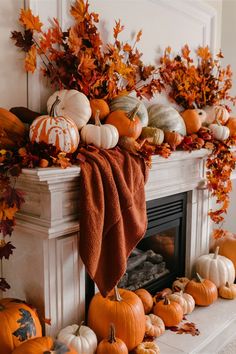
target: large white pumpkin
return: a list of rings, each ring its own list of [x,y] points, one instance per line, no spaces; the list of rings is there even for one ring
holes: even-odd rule
[[[91,108],[90,103],[87,97],[82,93],[76,90],[61,90],[57,91],[50,96],[47,102],[47,109],[50,114],[51,108],[57,97],[59,96],[60,102],[57,106],[57,114],[67,118],[68,117],[73,120],[79,129],[86,125],[91,116]]]
[[[156,127],[161,129],[164,131],[174,131],[179,133],[182,135],[186,135],[186,127],[183,119],[177,110],[170,106],[168,106],[157,104],[152,104],[148,109],[149,121],[148,125],[152,127]]]
[[[235,269],[232,261],[224,256],[218,255],[219,247],[217,247],[214,253],[209,254],[200,256],[197,260],[195,265],[196,267],[196,271],[201,277],[212,281],[218,289],[222,284],[223,285],[227,282],[234,283],[235,277]]]
[[[93,354],[96,352],[97,344],[97,338],[94,332],[88,327],[83,325],[79,326],[76,324],[74,324],[61,329],[57,337],[59,341],[71,346],[71,347],[77,351],[77,353],[86,354]]]
[[[58,97],[53,103],[51,111],[51,115],[40,116],[33,121],[30,127],[29,134],[30,141],[39,143],[42,142],[53,145],[59,150],[63,152],[69,153],[73,153],[77,149],[80,139],[77,126],[71,119],[62,116],[58,116],[54,109],[59,103]]]

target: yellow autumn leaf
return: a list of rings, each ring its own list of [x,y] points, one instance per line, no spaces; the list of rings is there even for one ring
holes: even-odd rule
[[[32,46],[28,53],[26,54],[25,61],[25,69],[26,71],[34,73],[34,72],[36,68],[36,59],[37,53],[36,46]]]
[[[42,23],[40,22],[39,17],[40,16],[34,16],[32,13],[31,9],[21,9],[21,11],[19,19],[20,23],[25,26],[27,30],[34,30],[38,32],[41,32]]]

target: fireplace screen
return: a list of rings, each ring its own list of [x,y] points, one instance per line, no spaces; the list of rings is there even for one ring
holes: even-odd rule
[[[130,256],[127,263],[127,269],[118,286],[133,290],[143,287],[148,289],[149,291],[154,292],[166,286],[170,286],[171,282],[178,276],[184,275],[185,258],[186,228],[185,224],[186,214],[186,192],[172,196],[158,199],[147,203],[148,224],[148,228],[145,236]]]

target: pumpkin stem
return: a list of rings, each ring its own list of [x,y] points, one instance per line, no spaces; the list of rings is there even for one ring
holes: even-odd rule
[[[217,246],[215,250],[215,252],[213,258],[213,259],[217,259],[217,258],[219,251],[219,246]]]
[[[198,282],[202,283],[204,279],[198,274],[200,273],[196,273],[196,278],[197,282]]]
[[[115,333],[115,328],[114,324],[111,323],[110,326],[109,334],[108,338],[108,342],[112,344],[112,343],[116,342]]]
[[[228,281],[227,280],[225,286],[228,288],[230,288],[230,285]]]
[[[166,295],[164,298],[164,300],[163,304],[165,305],[169,305],[170,303],[170,301],[167,297]]]
[[[50,111],[50,117],[56,117],[57,115],[56,110],[56,106],[61,102],[58,95],[57,97],[56,95],[56,99],[52,105]]]
[[[96,110],[95,119],[94,117],[95,121],[95,126],[101,126],[101,123],[99,118],[100,116],[100,110],[98,110],[100,109]]]
[[[79,336],[81,334],[79,333],[80,331],[81,326],[85,323],[84,322],[83,320],[79,325],[77,329],[74,334],[75,336]]]
[[[141,102],[140,102],[133,108],[134,109],[130,111],[127,115],[131,121],[134,120],[134,119],[136,115],[139,110],[139,108],[141,104]]]
[[[118,288],[116,285],[114,288],[115,297],[115,301],[119,301],[118,302],[122,301],[122,299],[118,290]]]

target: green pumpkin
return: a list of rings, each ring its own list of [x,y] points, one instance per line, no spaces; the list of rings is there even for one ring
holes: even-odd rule
[[[147,109],[143,103],[138,99],[135,97],[125,95],[123,96],[118,96],[111,100],[110,105],[109,103],[110,110],[111,112],[119,110],[124,110],[122,111],[128,112],[132,111],[137,105],[139,102],[140,104],[139,109],[137,113],[137,115],[141,121],[142,127],[146,127],[148,124],[148,113]]]
[[[174,131],[179,133],[182,135],[186,135],[186,127],[183,119],[176,109],[170,106],[161,105],[157,104],[152,104],[148,109],[149,121],[148,125],[152,127],[155,127],[163,130],[164,131]]]

